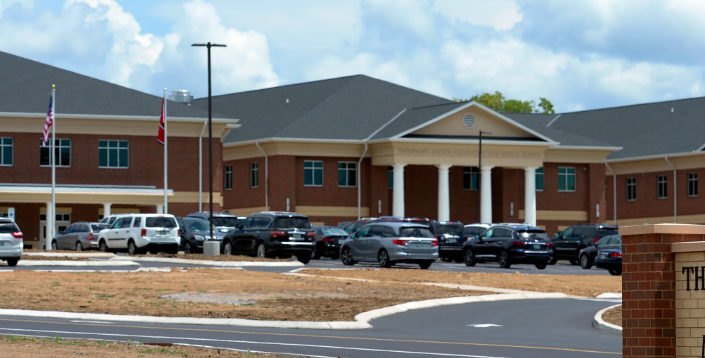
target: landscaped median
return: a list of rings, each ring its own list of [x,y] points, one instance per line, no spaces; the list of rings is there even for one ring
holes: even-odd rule
[[[417,270],[361,269],[340,269],[336,270],[316,269],[304,269],[297,272],[301,274],[325,277],[346,278],[379,282],[389,282],[413,284],[444,284],[444,286],[462,288],[466,286],[492,287],[497,289],[542,292],[553,292],[582,297],[595,297],[603,293],[621,293],[622,288],[621,277],[616,276],[588,275],[581,276],[569,275],[526,275],[518,273],[467,273]]]
[[[118,261],[123,260],[136,261],[159,262],[175,264],[193,264],[216,267],[239,267],[252,266],[265,267],[269,266],[274,267],[300,267],[305,265],[297,261],[282,259],[277,259],[261,258],[248,256],[232,255],[206,256],[202,254],[158,254],[156,255],[147,255],[119,256],[113,257],[110,261]]]

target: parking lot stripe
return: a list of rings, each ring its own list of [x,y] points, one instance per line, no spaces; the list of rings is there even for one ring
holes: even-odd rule
[[[201,329],[172,327],[158,327],[125,325],[82,324],[69,322],[46,321],[36,320],[4,319],[0,317],[0,321],[24,322],[71,325],[100,326],[126,328],[154,329],[163,330],[188,331],[213,332],[260,335],[283,336],[311,338],[346,339],[355,340],[382,341],[432,344],[444,344],[474,346],[503,347],[507,348],[528,349],[562,351],[599,354],[622,355],[622,352],[612,352],[574,349],[568,348],[544,347],[513,345],[482,343],[460,342],[434,341],[411,340],[359,337],[332,336],[322,335],[311,335],[288,333],[260,332],[237,331],[231,330]]]

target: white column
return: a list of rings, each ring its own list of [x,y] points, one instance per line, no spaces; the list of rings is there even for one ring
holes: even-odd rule
[[[452,165],[442,164],[441,165],[437,165],[438,169],[438,181],[439,179],[438,188],[438,221],[450,221],[449,196],[449,169]]]
[[[53,211],[53,206],[51,202],[47,202],[46,205],[46,209],[45,213],[46,219],[46,238],[43,244],[46,250],[51,250],[51,243],[54,235],[55,227],[55,215]],[[40,245],[41,247],[41,242]]]
[[[156,213],[159,214],[163,214],[164,212],[164,206],[162,205],[157,205],[156,208]]]
[[[404,217],[405,215],[404,192],[404,168],[407,164],[394,164],[393,169],[393,216]]]
[[[109,216],[110,214],[111,216],[111,203],[104,203],[103,206],[103,216],[104,218]]]
[[[491,175],[491,171],[494,166],[483,166],[481,169],[481,204],[480,221],[483,223],[492,223],[492,192]]]
[[[536,175],[536,167],[525,167],[525,189],[524,222],[532,226],[536,226],[536,185],[535,181]]]

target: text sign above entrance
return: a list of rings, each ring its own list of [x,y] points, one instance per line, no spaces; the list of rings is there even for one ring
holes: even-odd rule
[[[458,156],[460,157],[471,156],[477,157],[480,151],[476,150],[458,150],[436,149],[415,149],[397,148],[397,154],[404,155],[418,155],[441,156]],[[481,156],[491,158],[542,158],[542,152],[530,152],[508,151],[483,151]]]
[[[705,266],[697,267],[694,266],[690,267],[682,267],[682,273],[686,275],[686,292],[691,290],[690,286],[691,280],[691,273],[693,273],[694,279],[694,290],[698,291],[699,290],[705,290]]]

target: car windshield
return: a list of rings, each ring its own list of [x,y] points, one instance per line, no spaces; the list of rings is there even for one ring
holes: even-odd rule
[[[463,236],[465,231],[465,227],[460,224],[441,224],[437,226],[437,231],[438,235],[448,235]]]
[[[197,232],[200,231],[209,231],[209,222],[206,220],[200,220],[186,219],[184,221],[189,231]]]
[[[238,220],[236,217],[218,217],[214,216],[213,219],[214,226],[219,227],[230,227],[234,228],[237,226]],[[208,230],[207,227],[206,230]]]
[[[348,234],[346,231],[339,228],[324,228],[321,230],[324,236],[348,236]]]
[[[93,224],[92,223],[91,228],[94,232],[98,232],[102,230],[107,228],[109,226],[105,225],[97,225]]]
[[[158,227],[171,228],[175,228],[177,227],[176,220],[172,217],[147,217],[146,220],[146,227]]]
[[[309,219],[306,217],[280,217],[275,219],[274,228],[291,228],[306,229],[310,229],[311,227]]]
[[[9,234],[14,233],[20,231],[16,224],[12,222],[0,222],[0,234]]]
[[[609,228],[604,228],[598,229],[598,237],[603,237],[617,234],[618,233],[618,229],[616,228],[611,228],[607,227]]]
[[[425,238],[435,238],[430,229],[421,227],[403,227],[400,231],[400,237]]]
[[[519,238],[524,239],[533,240],[537,239],[548,240],[549,238],[546,232],[542,230],[530,230],[526,231],[517,231]]]

